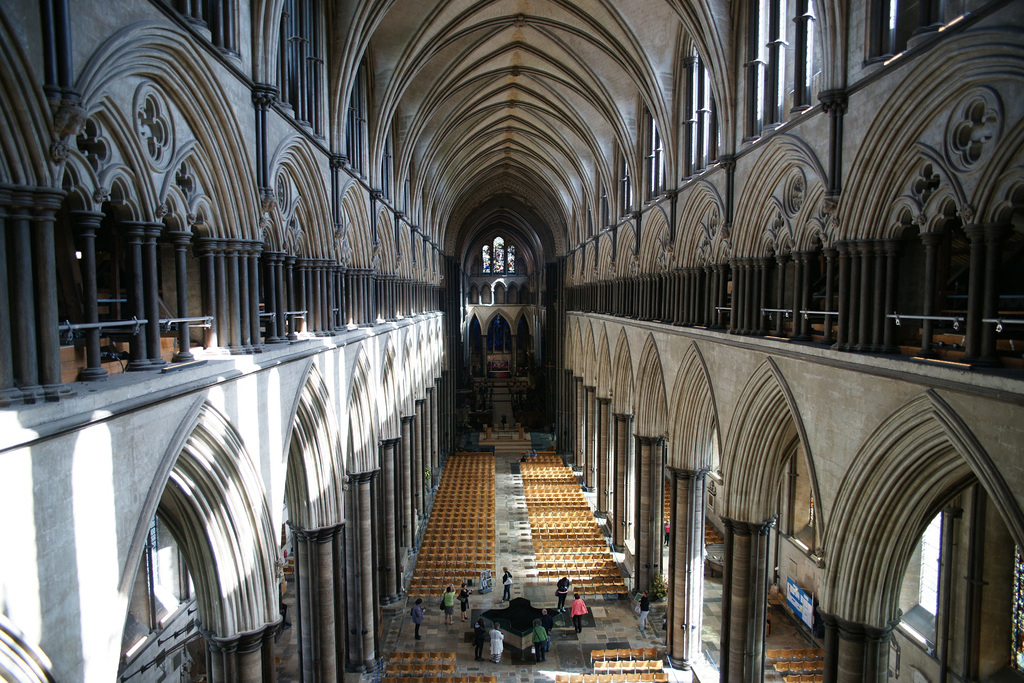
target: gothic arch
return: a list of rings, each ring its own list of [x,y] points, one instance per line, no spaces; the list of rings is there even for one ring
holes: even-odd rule
[[[612,396],[613,377],[609,347],[607,326],[602,323],[599,333],[599,338],[596,357],[595,385],[597,398],[606,398]]]
[[[25,635],[10,621],[6,615],[0,612],[0,678],[6,681],[16,681],[20,683],[56,683],[56,679],[51,670],[51,663],[48,657],[38,646],[27,639]]]
[[[614,412],[622,414],[632,414],[634,410],[633,405],[633,389],[634,385],[630,347],[624,329],[620,328],[619,335],[616,343],[615,362],[613,370],[612,393],[613,402],[612,407]]]
[[[593,323],[589,322],[583,329],[582,363],[582,370],[580,374],[583,378],[585,386],[596,386],[596,357],[593,333]]]
[[[400,437],[400,403],[398,393],[398,381],[396,377],[396,352],[394,346],[394,339],[389,336],[385,349],[382,366],[382,385],[383,391],[379,393],[378,414],[381,420],[380,429],[382,438]]]
[[[324,177],[315,158],[315,152],[301,136],[293,135],[281,141],[273,153],[270,163],[270,179],[275,193],[273,206],[269,212],[271,229],[275,234],[272,239],[268,235],[266,242],[283,246],[304,244],[301,255],[308,258],[334,258],[334,229],[328,220],[332,213],[328,191],[324,184]],[[289,236],[289,231],[298,231],[297,235]]]
[[[342,483],[345,476],[339,432],[332,409],[332,400],[322,377],[315,365],[311,365],[298,397],[286,444],[287,471],[285,483],[285,499],[291,524],[303,529],[314,529],[336,525],[344,521],[344,508]]]
[[[49,125],[50,117],[44,94],[39,87],[40,78],[31,67],[29,57],[21,52],[22,41],[12,33],[4,12],[0,12],[0,43],[6,47],[0,51],[0,73],[5,74],[0,80],[0,139],[7,141],[19,141],[19,145],[4,144],[0,149],[0,182],[32,186],[49,186],[57,180],[46,161],[49,157],[48,151],[42,148],[42,142],[50,139]]]
[[[772,359],[768,357],[751,375],[744,386],[729,428],[722,466],[725,492],[724,516],[745,521],[761,522],[775,514],[776,494],[794,445],[798,446],[806,463],[811,481],[811,490],[815,500],[821,501],[813,460],[799,409],[782,373]],[[825,516],[822,510],[816,533],[825,528]]]
[[[190,570],[204,630],[225,637],[259,629],[279,619],[276,568],[277,551],[274,531],[261,479],[236,430],[220,412],[208,404],[203,404],[195,418],[194,426],[171,471],[159,502],[157,513],[175,538]]]
[[[354,268],[371,268],[373,251],[370,236],[370,220],[369,207],[364,194],[357,182],[353,181],[342,189],[341,209],[343,224],[340,260],[343,265]]]
[[[667,408],[664,371],[661,362],[660,354],[653,336],[649,335],[646,340],[638,366],[636,382],[636,434],[653,437],[667,434],[668,430]]]
[[[684,203],[679,212],[677,227],[675,258],[675,265],[686,267],[713,262],[713,245],[720,234],[723,218],[725,214],[724,203],[717,188],[703,179],[695,184],[693,190],[685,194]]]
[[[850,197],[850,204],[840,208],[842,237],[850,236],[882,238],[894,227],[891,220],[892,206],[904,194],[912,194],[916,171],[922,164],[932,163],[942,179],[942,186],[956,193],[957,209],[963,210],[971,197],[984,198],[993,178],[975,169],[998,165],[985,163],[984,159],[997,158],[1005,160],[1014,140],[1020,141],[1020,132],[1004,138],[994,135],[982,144],[980,162],[965,168],[950,156],[955,140],[956,121],[949,117],[950,103],[960,102],[976,93],[986,92],[1003,105],[996,121],[1005,126],[1005,114],[1017,91],[1016,83],[1024,76],[1024,49],[1009,28],[1004,32],[989,29],[963,32],[950,37],[947,49],[932,52],[911,64],[898,94],[894,94],[876,110],[880,113],[868,124],[870,130],[893,131],[893,134],[876,136],[859,147],[846,176],[849,180],[843,195]],[[954,72],[958,78],[935,79],[935,74]],[[985,213],[988,206],[971,207]]]
[[[139,174],[151,176],[139,186],[150,190],[144,196],[150,211],[155,211],[161,197],[156,197],[156,188],[163,184],[158,179],[176,171],[175,162],[180,162],[182,149],[192,141],[204,151],[209,180],[205,192],[215,200],[219,229],[236,238],[255,231],[260,208],[254,190],[256,182],[251,172],[254,166],[233,106],[206,62],[196,58],[194,48],[187,38],[164,24],[135,24],[122,29],[99,47],[82,69],[76,84],[86,109],[94,112],[103,107],[117,115],[105,118],[109,126],[124,128],[122,152],[134,157],[124,161]],[[156,163],[146,159],[142,139],[127,144],[135,135],[127,135],[127,121],[135,120],[135,115],[124,116],[133,103],[116,101],[109,93],[118,91],[110,84],[137,76],[148,82],[140,87],[156,90],[173,111],[164,112],[166,121],[173,124],[183,145],[169,150],[166,160]],[[247,224],[238,225],[237,217],[251,217]],[[209,126],[208,121],[218,121],[225,125]]]
[[[347,472],[367,472],[377,469],[376,427],[377,423],[372,397],[375,385],[371,378],[372,374],[366,351],[360,347],[355,363],[348,403],[348,453],[345,459]]]
[[[669,223],[662,211],[656,210],[645,213],[642,220],[640,264],[646,272],[656,273],[664,271],[670,263],[672,245],[670,239]]]
[[[670,451],[669,464],[675,467],[692,470],[703,468],[718,469],[720,462],[720,450],[721,438],[717,407],[709,372],[699,347],[692,342],[687,345],[672,394],[674,399],[671,403],[673,409],[669,435]]]
[[[825,557],[829,561],[822,606],[830,612],[859,623],[885,627],[896,617],[897,604],[904,571],[924,528],[941,507],[975,481],[980,481],[996,505],[1017,544],[1021,543],[1024,520],[1009,488],[962,419],[931,389],[898,408],[871,433],[859,450],[842,483],[835,503],[833,526],[825,536]]]

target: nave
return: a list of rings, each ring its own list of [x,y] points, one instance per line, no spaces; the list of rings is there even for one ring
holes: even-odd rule
[[[599,593],[589,593],[575,574],[564,614],[556,614],[551,647],[545,662],[538,664],[530,652],[518,652],[507,638],[500,664],[488,660],[489,644],[484,644],[484,661],[473,661],[472,625],[487,611],[508,606],[502,599],[501,570],[507,566],[514,576],[511,598],[527,598],[533,607],[555,609],[555,577],[543,569],[544,546],[535,539],[523,472],[538,466],[548,467],[562,456],[548,455],[527,456],[531,447],[528,439],[495,443],[493,456],[487,451],[454,454],[447,460],[416,564],[407,578],[408,593],[400,601],[383,609],[382,645],[377,670],[347,676],[367,683],[494,683],[542,681],[560,683],[660,683],[668,681],[716,681],[721,619],[721,575],[709,567],[706,571],[702,645],[707,657],[692,673],[674,669],[666,655],[665,624],[667,600],[653,602],[646,629],[641,632],[631,593]],[[458,592],[462,575],[472,578],[469,619],[462,621],[457,601],[452,625],[447,625],[438,601],[443,588],[424,585],[422,576],[436,570],[438,551],[429,538],[455,539],[456,531],[445,535],[444,524],[451,524],[451,498],[445,491],[455,492],[460,501],[466,519],[484,519],[491,528],[490,543],[481,540],[479,545],[493,548],[493,588],[481,594],[476,560],[461,561],[462,552],[473,558],[473,548],[461,542],[448,543],[454,569],[441,584],[453,581]],[[796,625],[783,604],[775,601],[769,607],[773,624],[765,646],[769,657],[764,680],[770,683],[821,681],[820,668],[810,667],[810,660],[821,660],[820,642]],[[294,628],[283,631],[279,639],[278,682],[299,682]],[[591,613],[583,618],[583,633],[576,635],[568,613],[573,592],[580,590]],[[490,510],[480,507],[480,471],[494,471]],[[417,597],[422,598],[426,616],[420,631],[423,639],[416,641],[410,611]],[[605,522],[593,517],[594,495],[576,484],[576,492],[589,506],[590,518],[608,540]],[[285,603],[293,610],[294,592],[290,581]],[[609,551],[608,555],[621,568],[624,555]],[[807,674],[788,675],[790,663],[797,672],[807,666]],[[570,506],[568,514],[579,515],[579,509]],[[492,620],[484,618],[489,630]]]

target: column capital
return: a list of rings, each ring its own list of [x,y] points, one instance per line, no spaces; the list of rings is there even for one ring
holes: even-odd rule
[[[669,465],[665,468],[679,479],[697,479],[704,478],[710,471],[710,467],[707,466],[696,469],[682,468]]]
[[[311,529],[307,529],[294,525],[290,520],[287,524],[292,533],[303,541],[307,541],[319,543],[324,543],[332,541],[336,536],[344,530],[345,524],[345,520],[333,525]]]
[[[830,613],[818,610],[824,624],[835,629],[841,639],[852,642],[865,642],[884,643],[890,639],[894,628],[899,620],[893,620],[884,626],[880,627],[851,621]]]
[[[723,525],[732,530],[735,534],[743,536],[763,536],[768,534],[771,528],[775,526],[778,517],[777,514],[762,522],[751,522],[723,517],[721,518]]]
[[[379,445],[385,447],[394,447],[397,443],[401,441],[401,437],[391,437],[393,438],[383,439],[379,440]]]
[[[351,483],[361,484],[368,483],[374,479],[374,477],[381,471],[378,469],[361,472],[349,472],[347,475]]]
[[[610,405],[612,401],[612,397],[597,397],[597,401],[599,405]]]
[[[656,445],[661,445],[667,441],[666,437],[662,435],[654,436],[649,436],[637,434],[633,435],[641,444]]]
[[[625,422],[633,419],[635,415],[628,413],[613,413],[613,416],[616,420]]]
[[[411,415],[409,415],[401,416],[400,420],[403,422],[412,422],[418,417],[414,414]]]

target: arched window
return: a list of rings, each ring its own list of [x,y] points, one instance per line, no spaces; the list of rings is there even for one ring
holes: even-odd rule
[[[697,53],[685,59],[686,87],[686,132],[687,164],[686,175],[690,176],[705,169],[717,160],[718,146],[718,133],[717,110],[712,90],[709,71]]]
[[[493,243],[483,245],[481,249],[482,269],[483,274],[505,274],[512,275],[516,274],[516,245],[507,244],[502,236],[494,237]]]
[[[281,15],[280,64],[279,82],[281,102],[289,106],[295,119],[309,126],[316,135],[322,134],[321,110],[322,106],[322,84],[325,63],[322,52],[323,48],[321,36],[323,28],[319,0],[286,0]]]

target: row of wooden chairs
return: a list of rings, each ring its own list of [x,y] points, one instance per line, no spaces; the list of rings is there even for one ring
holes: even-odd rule
[[[813,675],[788,675],[783,677],[786,683],[823,683],[824,678],[822,674],[815,674]]]
[[[551,578],[565,575],[573,577],[574,589],[589,594],[621,594],[627,591],[622,575],[607,548],[606,542],[572,471],[561,463],[546,465],[529,463],[523,470],[524,488],[538,573],[538,577]]]
[[[625,674],[556,674],[555,683],[669,683],[669,672],[657,672],[655,673]]]
[[[765,654],[766,658],[772,660],[805,660],[822,659],[824,652],[822,648],[810,648],[808,649],[766,649]]]
[[[455,662],[392,662],[387,665],[386,672],[388,676],[416,676],[420,677],[431,676],[439,676],[447,674],[454,674],[456,665]]]
[[[807,660],[805,661],[794,661],[774,662],[773,666],[776,671],[781,674],[790,673],[814,673],[822,671],[823,660]]]
[[[606,661],[650,660],[662,660],[661,656],[656,648],[623,648],[619,649],[596,649],[591,651],[591,662]]]
[[[388,657],[390,661],[395,663],[402,662],[433,662],[437,663],[446,662],[456,662],[456,652],[452,651],[395,651],[389,653]]]
[[[611,673],[639,673],[663,671],[663,660],[612,660],[596,661],[593,663],[594,673],[600,674]]]
[[[480,571],[493,570],[495,563],[494,524],[494,459],[492,454],[486,457],[458,453],[448,459],[426,530],[421,544],[416,566],[409,588],[409,595],[417,597],[431,597],[439,595],[450,583],[457,587],[467,578],[479,576]],[[472,506],[465,506],[466,495],[480,503]],[[402,671],[402,675],[416,675]]]
[[[497,683],[497,676],[491,676],[477,675],[475,676],[455,676],[433,677],[426,678],[406,676],[384,676],[382,680],[385,683]]]

